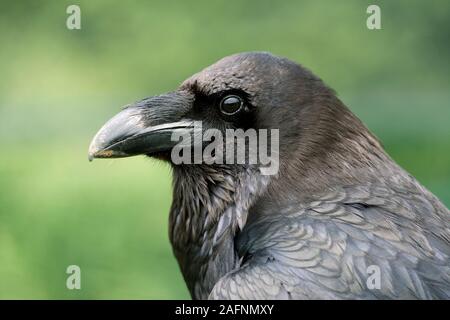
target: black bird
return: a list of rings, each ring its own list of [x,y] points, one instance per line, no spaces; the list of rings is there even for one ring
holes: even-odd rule
[[[251,52],[229,56],[189,78],[174,92],[145,99],[127,107],[103,126],[92,142],[89,151],[89,158],[113,158],[144,154],[171,162],[171,151],[176,143],[170,138],[173,133],[192,134],[192,120],[201,120],[204,128],[233,129],[279,129],[279,169],[276,175],[262,175],[261,164],[173,164],[173,203],[170,211],[169,232],[173,250],[193,299],[450,299],[450,212],[440,201],[388,156],[377,139],[319,78],[298,64],[267,53]]]

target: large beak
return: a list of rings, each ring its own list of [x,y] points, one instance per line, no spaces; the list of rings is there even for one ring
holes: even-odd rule
[[[179,142],[172,138],[175,132],[178,137],[192,132],[193,128],[193,122],[182,118],[190,108],[192,103],[192,98],[189,94],[180,92],[175,92],[164,95],[148,98],[127,107],[107,122],[98,132],[93,139],[90,145],[88,155],[90,161],[94,158],[116,158],[133,156],[143,154],[151,155],[169,151]]]

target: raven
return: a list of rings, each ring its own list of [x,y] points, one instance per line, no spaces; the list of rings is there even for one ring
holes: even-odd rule
[[[142,100],[127,107],[103,126],[91,142],[88,159],[124,157],[143,154],[170,162],[173,169],[173,201],[170,212],[169,233],[173,250],[192,297],[199,299],[450,299],[450,212],[439,200],[389,157],[377,139],[322,80],[303,67],[287,59],[263,52],[247,52],[226,57],[184,81],[176,91]],[[225,163],[174,164],[170,155],[177,142],[171,138],[173,134],[191,134],[194,120],[201,121],[204,126],[224,131],[228,129],[279,129],[279,169],[275,175],[263,175],[260,163],[229,164]]]

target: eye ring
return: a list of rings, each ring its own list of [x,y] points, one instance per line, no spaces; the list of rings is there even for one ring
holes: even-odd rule
[[[233,115],[239,112],[243,109],[244,103],[241,97],[240,97],[236,95],[227,95],[221,100],[220,105],[220,110],[223,114],[228,115],[228,116]]]

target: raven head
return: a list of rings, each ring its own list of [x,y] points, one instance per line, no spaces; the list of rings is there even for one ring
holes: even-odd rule
[[[334,100],[328,104],[336,103],[334,93],[309,71],[286,59],[277,57],[268,53],[253,52],[237,54],[224,58],[184,81],[176,91],[162,95],[148,98],[127,106],[103,126],[92,141],[89,150],[89,159],[125,157],[144,154],[171,161],[171,150],[180,141],[172,137],[193,134],[195,121],[201,121],[203,132],[212,128],[220,131],[225,139],[227,129],[256,129],[279,129],[279,140],[283,141],[276,152],[288,158],[288,153],[295,152],[298,146],[298,139],[320,121],[319,112],[315,112],[315,116],[311,116],[311,108],[318,99],[323,99],[321,105],[327,105],[326,100]],[[305,140],[315,140],[314,134]],[[320,137],[320,127],[315,136]]]

